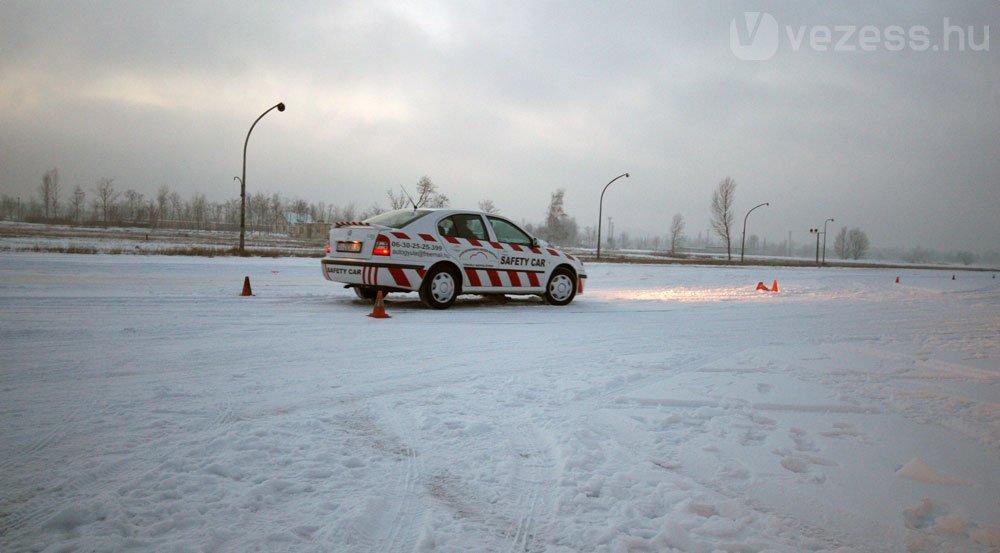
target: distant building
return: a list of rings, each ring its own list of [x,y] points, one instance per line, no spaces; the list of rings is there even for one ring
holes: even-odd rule
[[[315,222],[309,214],[300,214],[292,212],[288,212],[283,215],[288,224],[290,236],[299,239],[312,241],[317,240],[325,240],[329,233],[332,224],[321,222]]]
[[[319,222],[309,222],[305,223],[296,224],[291,227],[291,235],[296,238],[306,240],[324,240],[328,237],[331,227],[331,223]]]

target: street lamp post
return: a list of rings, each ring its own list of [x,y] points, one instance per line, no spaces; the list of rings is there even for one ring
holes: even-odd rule
[[[246,186],[245,182],[246,164],[246,158],[247,148],[250,136],[256,124],[268,113],[276,108],[281,112],[285,111],[285,106],[283,102],[279,102],[261,114],[252,124],[247,134],[244,146],[243,155],[243,164],[242,177],[234,177],[234,180],[239,180],[241,185],[241,203],[240,226],[239,253],[244,255],[245,233]]]
[[[819,264],[819,239],[821,232],[818,228],[813,228],[809,230],[809,232],[816,235],[816,263]]]
[[[763,206],[769,206],[769,203],[765,202],[756,206],[748,211],[744,219],[743,231],[742,235],[741,244],[741,252],[740,261],[742,265],[744,258],[745,243],[746,229],[747,219],[750,213],[756,209]]]
[[[610,185],[617,180],[623,177],[628,178],[630,174],[626,172],[616,177],[609,182],[607,184],[602,191],[600,199],[599,208],[597,243],[596,259],[600,259],[601,238],[601,229],[603,205],[603,200],[604,194]]]
[[[826,240],[826,236],[827,230],[826,226],[828,222],[834,222],[834,218],[829,218],[824,222],[823,237],[822,260],[822,264],[825,265],[825,258]]]

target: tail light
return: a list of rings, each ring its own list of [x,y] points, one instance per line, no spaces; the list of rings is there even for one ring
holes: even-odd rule
[[[373,250],[372,255],[377,256],[389,256],[391,252],[389,239],[383,235],[379,235],[376,239]]]
[[[332,251],[331,245],[327,244],[325,250],[326,248],[326,253],[331,253]]]

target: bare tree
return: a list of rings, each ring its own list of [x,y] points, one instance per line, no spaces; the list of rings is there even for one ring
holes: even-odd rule
[[[848,244],[847,239],[848,229],[845,225],[836,236],[834,243],[834,249],[835,253],[840,259],[848,259]]]
[[[195,193],[191,202],[191,207],[192,217],[196,227],[199,231],[202,227],[202,224],[206,221],[207,211],[207,201],[204,195],[200,193]]]
[[[143,195],[135,190],[133,189],[129,189],[124,192],[126,207],[124,218],[130,221],[135,221],[139,219],[139,214],[136,212],[140,209],[143,202]]]
[[[39,187],[39,194],[43,205],[44,215],[46,219],[53,217],[58,217],[59,176],[57,169],[54,168],[44,173],[42,183]]]
[[[174,191],[175,192],[170,192],[168,197],[171,213],[171,219],[176,220],[182,220],[182,213],[183,201],[178,192]]]
[[[369,208],[363,211],[360,216],[360,219],[363,220],[373,217],[385,211],[377,204],[372,204]]]
[[[82,187],[78,183],[74,188],[71,199],[71,203],[74,215],[74,220],[79,223],[82,219],[81,212],[85,202],[85,193]]]
[[[869,240],[866,234],[858,228],[852,228],[847,235],[847,252],[849,257],[853,259],[859,259],[865,256],[870,246]]]
[[[546,240],[559,244],[565,244],[569,234],[567,224],[568,217],[564,210],[564,201],[565,189],[560,189],[552,193],[544,228],[540,229]]]
[[[497,208],[492,200],[487,199],[479,202],[478,204],[480,211],[490,214],[495,214],[499,213],[499,209]]]
[[[418,207],[443,208],[449,206],[450,202],[449,198],[437,191],[437,186],[432,182],[428,176],[424,176],[417,182],[417,188],[418,198],[416,203]]]
[[[397,196],[392,189],[387,189],[386,194],[389,200],[391,210],[395,210],[402,209],[408,205],[409,201],[408,197],[407,197],[404,189]]]
[[[157,222],[160,219],[166,218],[167,212],[167,207],[170,194],[169,188],[164,184],[159,187],[156,194],[156,214],[155,218]]]
[[[834,249],[837,256],[843,259],[858,259],[866,255],[870,246],[869,240],[866,234],[858,228],[848,229],[846,226],[841,228],[835,239],[834,245]]]
[[[726,243],[727,257],[731,261],[731,235],[734,217],[732,205],[734,200],[736,184],[732,178],[727,176],[719,184],[713,193],[711,205],[711,225],[713,229]]]
[[[120,194],[119,192],[115,191],[113,181],[115,179],[106,177],[99,180],[95,187],[96,198],[95,201],[101,210],[102,216],[102,221],[107,222],[109,215],[109,209],[112,209]]]
[[[673,218],[670,229],[670,254],[674,254],[678,245],[682,241],[684,236],[685,222],[683,217],[680,213],[676,213]]]

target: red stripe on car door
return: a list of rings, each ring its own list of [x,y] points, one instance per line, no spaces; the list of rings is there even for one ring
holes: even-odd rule
[[[466,274],[469,280],[470,286],[476,287],[480,287],[481,283],[480,279],[476,270],[471,268],[465,268]]]
[[[516,271],[507,271],[508,276],[511,282],[512,287],[521,287],[520,279]]]
[[[528,272],[530,273],[527,273],[529,281],[530,286],[534,288],[538,288],[540,286],[538,278],[536,273]]]
[[[497,270],[490,269],[486,271],[489,277],[491,285],[494,287],[502,287],[502,282],[500,278],[499,274]]]
[[[405,273],[402,269],[395,267],[390,267],[389,269],[390,273],[395,281],[396,285],[408,288],[410,287],[410,283]]]

